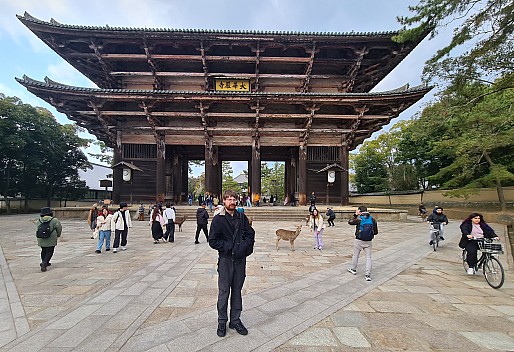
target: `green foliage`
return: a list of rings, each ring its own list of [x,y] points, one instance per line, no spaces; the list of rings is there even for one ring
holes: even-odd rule
[[[363,193],[382,192],[388,190],[388,176],[386,166],[386,162],[387,156],[378,149],[379,144],[377,140],[373,140],[367,142],[362,145],[358,153],[352,156],[352,164],[355,171],[355,184],[358,193]]]
[[[409,10],[414,14],[410,17],[399,17],[398,21],[406,27],[395,40],[402,42],[419,38],[420,34],[428,29],[432,29],[431,37],[435,37],[441,29],[445,29],[450,26],[455,26],[450,44],[440,49],[428,62],[424,70],[425,77],[429,80],[436,77],[449,82],[453,86],[462,86],[474,80],[479,80],[487,76],[498,77],[503,76],[509,87],[514,87],[514,80],[512,74],[514,70],[514,48],[513,41],[514,23],[513,19],[514,7],[514,0],[490,0],[486,1],[466,0],[422,0],[415,6],[409,6]],[[415,26],[407,30],[407,26]]]
[[[0,179],[1,191],[4,196],[11,196],[20,194],[26,198],[41,197],[49,200],[55,195],[69,182],[78,176],[78,169],[84,169],[90,166],[81,148],[87,147],[88,141],[77,136],[78,128],[74,125],[60,125],[48,110],[24,104],[17,98],[6,97],[2,95],[0,99]]]
[[[113,165],[113,150],[112,148],[107,146],[103,141],[95,140],[97,141],[90,141],[90,143],[99,147],[101,152],[100,154],[93,153],[89,153],[89,155],[107,164],[112,165]]]
[[[277,195],[281,200],[285,192],[285,163],[275,162],[270,166],[268,162],[261,162],[261,184],[262,194],[268,196],[273,195]]]
[[[222,161],[222,193],[226,190],[230,189],[236,191],[236,192],[240,192],[242,191],[239,185],[235,180],[234,182],[233,174],[233,170],[229,161]]]

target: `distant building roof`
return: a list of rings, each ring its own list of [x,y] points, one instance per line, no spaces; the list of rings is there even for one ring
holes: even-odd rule
[[[235,178],[234,177],[234,181],[238,183],[239,184],[247,183],[248,181],[248,176],[243,173],[242,173],[239,175]]]
[[[86,185],[92,190],[106,190],[102,187],[100,187],[100,180],[108,179],[112,181],[112,172],[113,174],[112,168],[107,166],[93,163],[89,163],[94,167],[85,171],[81,170],[77,171],[81,180],[86,181]],[[112,192],[112,187],[108,187],[107,190]]]

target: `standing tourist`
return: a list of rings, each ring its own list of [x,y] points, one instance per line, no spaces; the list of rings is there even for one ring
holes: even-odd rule
[[[42,272],[46,272],[47,267],[51,265],[50,261],[54,253],[55,246],[57,245],[57,238],[62,234],[62,226],[59,220],[53,216],[53,211],[49,207],[41,208],[40,217],[36,222],[37,228],[36,234],[38,246],[41,247],[41,259],[40,268]]]
[[[163,216],[161,208],[157,207],[153,210],[150,220],[151,231],[153,239],[155,244],[159,243],[159,240],[163,238],[163,228],[166,224]]]
[[[144,204],[141,203],[139,208],[138,209],[138,221],[144,221],[144,215],[145,211]]]
[[[163,215],[166,228],[166,231],[164,235],[164,240],[173,243],[174,241],[175,224],[176,214],[175,209],[172,204],[168,202],[167,204],[166,202],[166,208]]]
[[[351,267],[347,269],[351,274],[356,275],[357,271],[356,271],[361,250],[364,250],[366,258],[366,262],[365,281],[371,281],[372,257],[371,259],[372,241],[374,235],[378,234],[378,228],[376,220],[372,217],[365,206],[359,206],[352,218],[348,222],[348,224],[356,226],[352,262]]]
[[[107,206],[103,206],[100,214],[97,218],[97,229],[99,233],[99,239],[95,253],[100,254],[105,241],[105,250],[110,251],[111,226],[112,215],[108,210]]]
[[[114,229],[115,231],[115,236],[113,246],[113,253],[117,252],[120,245],[120,238],[121,240],[121,249],[122,251],[126,250],[128,231],[128,229],[132,227],[131,219],[127,203],[121,202],[119,206],[119,210],[114,214],[111,220],[111,230]],[[153,208],[157,210],[157,207]]]
[[[98,214],[98,206],[96,202],[95,204],[93,204],[89,211],[88,218],[88,224],[90,228],[93,233],[92,234],[91,239],[95,239],[97,235],[96,222],[96,221]]]
[[[322,215],[319,213],[317,208],[314,208],[309,218],[309,225],[312,230],[313,230],[314,240],[314,249],[317,249],[321,251],[323,248],[323,244],[322,235],[325,228],[325,224],[324,224]]]
[[[207,227],[208,223],[209,215],[206,209],[206,206],[205,201],[199,209],[198,207],[196,215],[197,221],[197,226],[195,238],[195,244],[199,244],[199,240],[198,242],[200,230],[202,230],[203,231],[206,238],[206,241],[208,241],[208,231]]]
[[[241,321],[240,317],[242,310],[242,298],[241,291],[245,280],[246,272],[246,257],[250,255],[253,251],[255,232],[249,224],[246,214],[236,211],[237,195],[233,190],[226,190],[223,196],[223,201],[224,207],[219,214],[214,217],[211,224],[209,239],[209,245],[214,249],[218,251],[218,287],[219,291],[217,300],[218,322],[217,334],[220,338],[226,335],[226,324],[229,319],[227,314],[229,298],[230,295],[230,317],[229,328],[234,329],[241,335],[247,335],[248,331]]]

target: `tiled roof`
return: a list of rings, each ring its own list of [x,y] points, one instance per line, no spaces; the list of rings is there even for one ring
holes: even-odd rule
[[[142,32],[161,33],[192,34],[218,35],[222,34],[229,35],[248,35],[271,36],[300,36],[323,37],[376,37],[380,36],[389,37],[398,34],[398,31],[366,32],[357,32],[353,31],[347,32],[314,32],[292,31],[269,31],[247,30],[225,30],[191,29],[154,28],[120,27],[112,27],[108,25],[102,26],[90,26],[62,24],[56,21],[52,18],[49,22],[38,19],[25,12],[23,16],[17,15],[18,19],[25,22],[30,22],[58,28],[78,30],[97,31],[126,32]]]

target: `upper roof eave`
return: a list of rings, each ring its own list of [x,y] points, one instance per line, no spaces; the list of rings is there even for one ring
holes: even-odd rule
[[[389,38],[399,33],[399,31],[358,32],[353,31],[347,32],[314,32],[292,31],[269,31],[247,30],[230,30],[196,29],[151,28],[125,27],[112,27],[108,25],[102,26],[90,26],[62,24],[56,21],[52,18],[49,22],[41,20],[25,12],[23,16],[16,15],[18,19],[28,27],[31,28],[31,24],[35,24],[51,28],[59,29],[102,32],[107,32],[111,33],[116,32],[147,32],[155,34],[162,33],[167,35],[172,34],[220,35],[225,35],[266,36],[285,36],[289,37],[293,36],[312,37],[328,37],[332,38],[343,37],[385,37]]]

